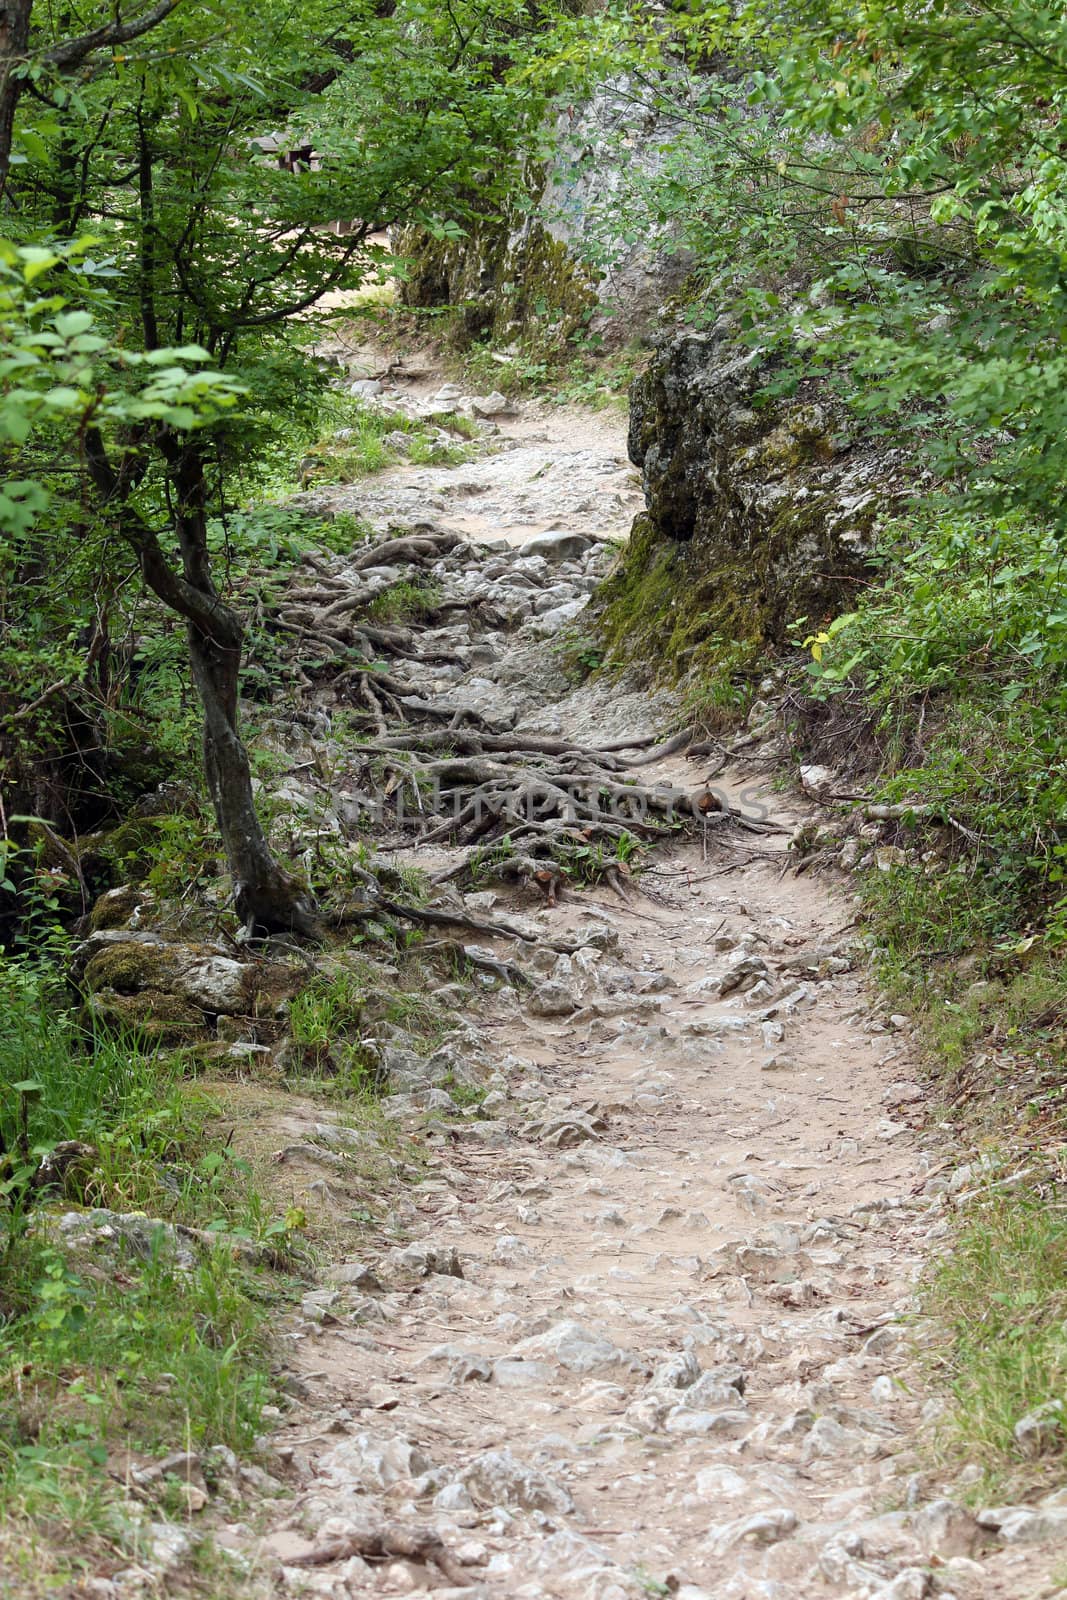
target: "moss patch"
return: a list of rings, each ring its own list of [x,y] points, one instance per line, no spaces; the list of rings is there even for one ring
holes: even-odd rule
[[[529,352],[545,354],[561,351],[597,304],[596,288],[564,245],[553,237],[537,222],[491,219],[473,225],[460,241],[437,240],[421,229],[404,230],[398,241],[399,252],[407,257],[411,268],[401,290],[404,304],[423,309],[450,307],[456,312],[450,330],[451,341],[462,350],[481,340],[498,346],[518,340]]]

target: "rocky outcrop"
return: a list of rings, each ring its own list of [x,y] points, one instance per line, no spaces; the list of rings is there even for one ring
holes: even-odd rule
[[[220,1017],[271,1019],[283,1012],[289,999],[307,984],[307,970],[282,961],[234,959],[215,946],[176,943],[151,932],[122,928],[94,931],[78,951],[73,971],[87,997],[87,1009],[93,1019],[117,1030],[129,1029],[160,1043],[181,1043],[202,1037],[205,1027],[215,1027]]]
[[[665,247],[667,236],[625,223],[623,213],[632,200],[635,169],[646,176],[656,170],[677,127],[650,89],[624,77],[603,85],[582,104],[564,109],[554,125],[552,159],[525,174],[528,195],[468,226],[463,238],[437,238],[422,230],[403,230],[394,242],[412,265],[400,288],[403,302],[420,308],[452,306],[458,311],[454,334],[459,344],[485,339],[498,346],[518,341],[534,353],[555,353],[583,327],[611,347],[643,336],[693,265],[689,254]]]
[[[642,471],[647,511],[637,519],[627,557],[606,589],[603,628],[615,653],[649,658],[676,674],[700,659],[729,655],[737,662],[784,643],[798,620],[811,632],[850,603],[869,565],[876,531],[905,487],[904,455],[862,435],[852,417],[816,382],[806,382],[790,398],[766,398],[771,371],[723,319],[710,332],[673,334],[660,343],[647,370],[632,386],[629,454]]]
[[[472,225],[462,240],[439,239],[422,230],[408,229],[397,236],[397,250],[409,259],[410,269],[400,288],[404,304],[420,308],[453,307],[457,314],[452,336],[460,348],[484,340],[500,347],[518,340],[541,351],[562,347],[597,305],[596,285],[563,243],[555,239],[537,218],[491,219]]]

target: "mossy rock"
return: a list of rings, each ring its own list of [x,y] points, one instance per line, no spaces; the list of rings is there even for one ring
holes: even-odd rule
[[[753,676],[765,668],[768,649],[789,647],[793,626],[803,617],[814,630],[854,600],[858,584],[868,576],[876,532],[914,486],[914,471],[903,453],[861,436],[828,391],[809,383],[798,396],[769,398],[766,391],[771,375],[725,320],[708,334],[685,333],[665,340],[631,390],[630,457],[642,470],[647,512],[635,522],[630,545],[594,603],[600,631],[612,660],[646,663],[656,677],[673,682],[697,669]]]
[[[144,907],[153,903],[154,897],[144,888],[135,884],[125,884],[106,891],[95,902],[90,912],[88,926],[90,932],[119,929],[128,927],[133,916]]]
[[[204,1013],[189,1001],[169,992],[148,988],[137,993],[123,994],[109,989],[92,994],[86,1002],[85,1010],[87,1019],[116,1032],[132,1034],[150,1043],[173,1045],[190,1043],[203,1036],[205,1025]]]
[[[520,339],[532,354],[563,351],[569,338],[584,325],[598,302],[597,288],[569,250],[535,219],[496,217],[472,224],[462,241],[438,240],[423,229],[405,229],[398,238],[398,249],[412,265],[400,289],[404,304],[422,308],[451,306],[458,312],[452,331],[453,342],[462,348],[481,340],[501,345]]]
[[[93,993],[106,989],[125,995],[135,995],[145,990],[156,991],[167,990],[175,975],[175,964],[171,947],[162,944],[131,942],[109,944],[91,957],[85,968],[84,980],[86,988]]]
[[[178,944],[131,936],[109,940],[90,954],[84,968],[83,985],[91,993],[111,992],[131,997],[146,991],[171,993],[209,1016],[228,1015],[271,1018],[309,981],[305,969],[280,962],[242,962],[205,946]]]

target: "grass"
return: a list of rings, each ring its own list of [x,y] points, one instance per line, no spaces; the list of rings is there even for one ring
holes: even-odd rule
[[[501,352],[488,343],[476,342],[464,350],[456,376],[475,392],[499,391],[510,397],[529,395],[545,398],[561,406],[579,406],[589,410],[626,409],[628,387],[647,362],[647,351],[634,344],[609,354],[601,353],[595,342],[587,338],[583,342],[571,341],[563,350],[539,348],[528,344]]]
[[[81,1203],[264,1240],[284,1251],[289,1222],[271,1216],[244,1163],[220,1140],[218,1104],[181,1080],[179,1063],[104,1033],[87,1033],[34,974],[7,964],[0,1013],[0,1135],[4,1148],[0,1224],[0,1523],[0,1590],[30,1596],[47,1590],[133,1539],[121,1489],[126,1458],[221,1444],[247,1452],[259,1428],[261,1407],[271,1394],[267,1321],[285,1288],[284,1280],[254,1271],[223,1244],[201,1247],[190,1264],[180,1264],[164,1228],[144,1235],[144,1249],[122,1243],[68,1244],[53,1217]],[[39,1194],[28,1181],[46,1150],[73,1138],[93,1148],[67,1170],[62,1191]]]
[[[376,621],[386,623],[422,621],[431,619],[441,600],[441,588],[429,582],[403,581],[395,585],[372,601],[366,614]]]
[[[375,1048],[369,1043],[364,1031],[365,990],[361,980],[354,972],[342,971],[315,980],[291,1001],[289,1024],[296,1067],[286,1075],[293,1084],[328,1080],[333,1094],[360,1099],[374,1098],[381,1090],[382,1080]]]
[[[1047,1477],[1050,1467],[1060,1472],[1067,1436],[1051,1441],[1045,1459],[1025,1460],[1013,1435],[1016,1422],[1048,1401],[1067,1400],[1067,1212],[1061,1202],[1050,1205],[1045,1194],[1031,1193],[978,1204],[962,1219],[950,1247],[939,1259],[925,1286],[925,1310],[941,1331],[934,1355],[934,1372],[951,1397],[952,1407],[942,1442],[950,1457],[977,1463],[984,1475],[974,1491],[979,1498],[1021,1494]]]
[[[398,413],[387,412],[372,405],[353,400],[340,413],[344,418],[342,426],[334,426],[306,454],[301,470],[301,486],[305,488],[356,481],[405,461],[415,465],[456,466],[471,458],[468,443],[442,444],[437,428],[421,424]],[[469,440],[472,432],[464,426],[454,428]],[[447,427],[462,419],[445,419]]]

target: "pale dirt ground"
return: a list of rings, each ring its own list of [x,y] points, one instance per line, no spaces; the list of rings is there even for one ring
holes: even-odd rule
[[[582,986],[584,1009],[564,1020],[533,1017],[514,997],[488,995],[471,1013],[480,1048],[507,1085],[490,1118],[411,1123],[428,1152],[423,1178],[393,1200],[394,1231],[364,1254],[383,1287],[345,1287],[323,1324],[296,1318],[281,1335],[301,1392],[272,1442],[288,1495],[248,1509],[218,1535],[248,1563],[248,1592],[346,1597],[434,1593],[502,1600],[609,1600],[673,1592],[685,1600],[806,1600],[821,1596],[1019,1600],[1053,1592],[1056,1548],[982,1545],[971,1526],[938,1539],[921,1508],[945,1490],[926,1450],[932,1409],[911,1338],[917,1276],[945,1233],[941,1198],[922,1190],[954,1157],[924,1126],[909,1038],[889,1025],[854,946],[853,906],[844,889],[787,870],[784,839],[735,833],[663,847],[628,905],[605,889],[574,894],[552,910],[510,895],[496,909],[520,910],[548,931],[577,930],[618,945],[561,975]],[[377,521],[432,520],[484,538],[576,525],[617,538],[639,505],[619,418],[533,407],[501,427],[514,449],[455,470],[401,469],[340,494]],[[383,1520],[437,1530],[465,1572],[460,1586],[429,1564],[344,1557],[308,1570],[286,1560]],[[663,701],[603,686],[545,708],[546,727],[661,729]],[[714,985],[739,947],[767,961],[770,994],[716,996]],[[462,1275],[404,1275],[388,1253],[396,1238],[458,1254]],[[790,828],[794,809],[770,794],[766,806]],[[676,781],[698,777],[676,758],[661,773]]]

